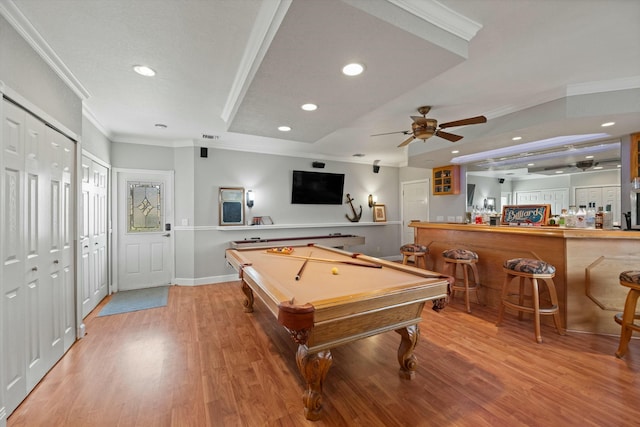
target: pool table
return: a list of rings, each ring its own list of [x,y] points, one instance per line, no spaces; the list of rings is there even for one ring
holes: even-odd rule
[[[401,378],[413,379],[418,361],[413,353],[419,336],[419,324],[425,302],[431,301],[435,310],[444,308],[451,278],[437,273],[372,257],[317,245],[293,246],[293,253],[287,254],[270,253],[264,248],[226,249],[226,260],[239,272],[245,297],[244,306],[246,312],[253,312],[254,295],[257,295],[289,333],[298,346],[296,357],[297,365],[306,383],[303,400],[306,419],[314,420],[320,419],[322,408],[322,385],[332,362],[331,348],[388,331],[396,331],[401,337],[397,354]]]

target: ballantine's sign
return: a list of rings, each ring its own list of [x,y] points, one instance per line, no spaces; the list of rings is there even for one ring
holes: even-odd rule
[[[546,225],[550,214],[551,206],[549,205],[505,205],[503,209],[501,221],[503,225],[538,225],[536,226]]]

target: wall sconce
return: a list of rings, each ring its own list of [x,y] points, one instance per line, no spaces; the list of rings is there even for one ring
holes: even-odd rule
[[[254,205],[254,194],[251,189],[246,192],[246,203],[249,208],[252,208]]]
[[[368,197],[368,205],[371,209],[377,202],[377,196],[373,196],[371,193]]]

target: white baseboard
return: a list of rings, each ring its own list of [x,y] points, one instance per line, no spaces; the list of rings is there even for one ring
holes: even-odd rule
[[[199,278],[175,278],[174,284],[182,286],[198,286],[203,285],[220,283],[239,280],[238,273],[228,275],[214,276]]]

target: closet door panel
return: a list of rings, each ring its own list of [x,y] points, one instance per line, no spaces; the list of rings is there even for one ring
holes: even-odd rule
[[[3,250],[1,287],[2,293],[3,339],[3,352],[0,362],[3,372],[3,384],[6,409],[9,415],[26,395],[26,348],[25,344],[26,330],[26,280],[25,273],[26,265],[24,204],[25,196],[24,171],[25,167],[24,148],[24,140],[25,112],[3,100],[2,116],[3,186],[0,202],[3,218],[1,226]]]

